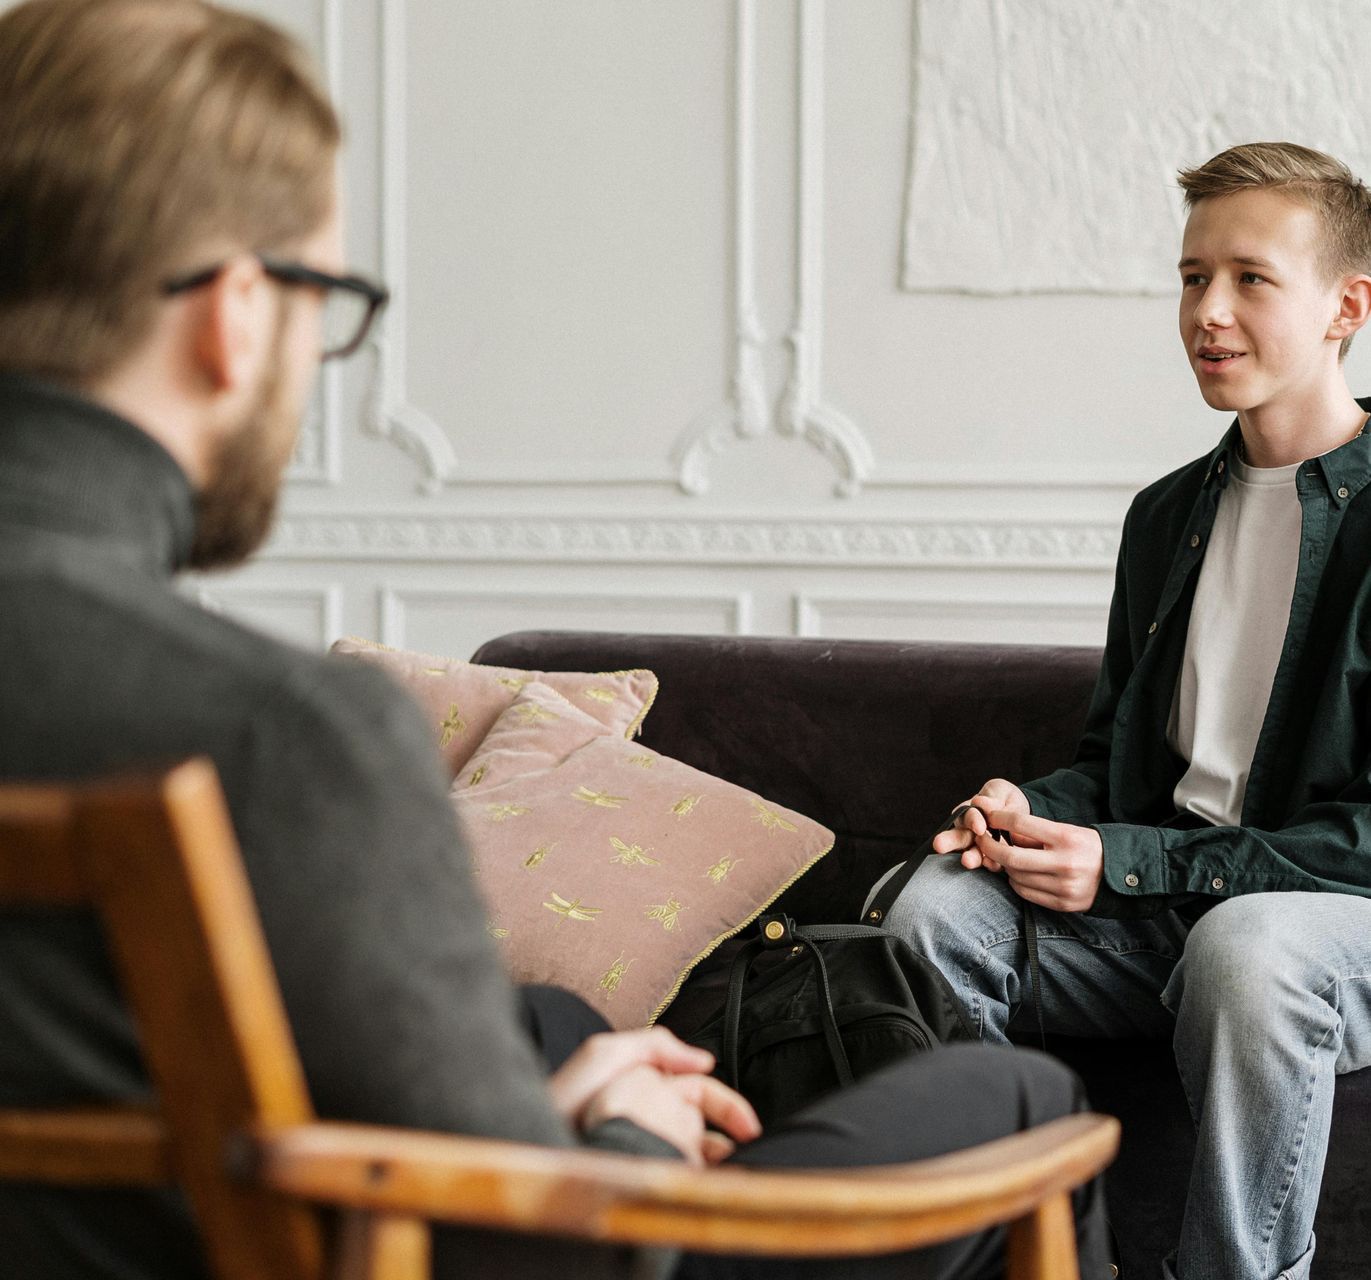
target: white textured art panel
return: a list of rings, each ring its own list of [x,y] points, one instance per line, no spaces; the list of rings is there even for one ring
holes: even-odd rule
[[[1363,72],[1371,37],[1371,5],[1362,0],[1325,0],[1313,5],[1271,0],[1199,5],[1190,0],[1076,0],[917,0],[912,128],[902,282],[907,290],[1003,294],[1043,292],[1170,293],[1175,289],[1175,252],[1182,216],[1175,173],[1241,141],[1289,140],[1332,152],[1364,176],[1371,175],[1371,81]]]

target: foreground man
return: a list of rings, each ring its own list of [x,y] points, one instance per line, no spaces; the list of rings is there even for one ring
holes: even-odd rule
[[[35,0],[0,16],[0,652],[0,778],[65,779],[206,753],[220,771],[316,1108],[322,1115],[568,1146],[575,1142],[702,1163],[730,1157],[762,1164],[854,1164],[909,1159],[994,1137],[1080,1107],[1075,1081],[1049,1061],[967,1046],[902,1065],[761,1138],[749,1104],[708,1076],[711,1059],[661,1030],[596,1036],[589,1011],[551,992],[515,995],[492,948],[428,735],[415,711],[369,668],[329,664],[203,612],[172,590],[176,570],[238,563],[264,538],[319,358],[354,352],[384,299],[384,290],[344,272],[333,176],[339,125],[295,46],[268,24],[195,0]],[[99,935],[85,915],[44,911],[0,918],[0,1105],[137,1097],[148,1087]],[[174,1196],[108,1191],[62,1194],[0,1186],[0,1271],[11,1280],[201,1276],[203,1266],[185,1206]],[[614,1276],[636,1263],[624,1251],[442,1230],[434,1240],[437,1275]],[[1000,1262],[997,1232],[907,1258],[862,1262],[863,1275],[995,1275]],[[685,1258],[682,1275],[787,1274],[775,1263]],[[975,1116],[941,1116],[952,1078],[982,1082]],[[1097,1245],[1098,1192],[1081,1193],[1088,1275]],[[796,1265],[795,1274],[838,1273],[840,1264]]]

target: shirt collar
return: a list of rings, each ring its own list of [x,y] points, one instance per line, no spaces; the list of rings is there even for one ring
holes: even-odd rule
[[[23,375],[0,373],[0,525],[34,528],[87,541],[91,555],[112,555],[152,574],[169,575],[186,565],[195,533],[195,496],[186,474],[161,445],[135,424],[73,391]]]
[[[1302,474],[1317,475],[1323,479],[1331,500],[1339,506],[1345,505],[1371,482],[1371,432],[1365,432],[1323,455],[1306,461],[1310,464]],[[1236,418],[1208,458],[1204,485],[1221,490],[1226,487],[1232,468],[1233,458],[1240,457],[1241,435]],[[1356,400],[1362,410],[1371,412],[1371,396]]]

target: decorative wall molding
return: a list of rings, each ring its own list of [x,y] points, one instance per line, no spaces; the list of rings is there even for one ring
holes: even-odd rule
[[[709,490],[708,463],[711,456],[720,453],[735,439],[755,438],[766,432],[770,415],[763,358],[766,339],[756,298],[755,229],[756,106],[755,0],[736,0],[735,17],[734,293],[735,297],[735,364],[730,401],[698,417],[677,442],[672,457],[681,491],[699,496]]]
[[[698,614],[701,630],[715,633],[742,635],[751,633],[752,593],[747,591],[703,595],[681,592],[586,592],[547,591],[534,588],[493,591],[479,590],[383,587],[380,596],[380,642],[398,648],[425,646],[410,637],[411,609],[449,607],[468,625],[483,613],[509,614],[522,620],[518,625],[527,625],[527,619],[537,619],[540,626],[556,626],[568,613],[582,619],[589,610],[607,618],[643,610],[644,606],[669,611],[679,619],[682,614]],[[440,645],[434,652],[447,651]]]
[[[855,634],[873,638],[899,638],[937,640],[954,638],[973,642],[1103,644],[1109,609],[1107,597],[1095,605],[1075,599],[1063,600],[1009,596],[975,601],[936,597],[842,596],[805,592],[793,597],[793,634],[803,637],[847,637]]]
[[[1114,523],[1057,521],[917,522],[889,519],[834,519],[546,516],[447,516],[405,513],[337,514],[286,514],[263,555],[269,560],[460,561],[588,563],[643,563],[923,567],[940,566],[1112,569],[1117,551],[1119,531]]]
[[[390,442],[415,459],[423,471],[420,492],[435,494],[457,474],[457,457],[451,441],[438,423],[408,400],[406,372],[406,318],[407,128],[403,109],[407,46],[404,0],[377,0],[380,45],[378,93],[380,269],[399,305],[388,307],[369,346],[376,361],[371,401],[364,419],[367,432]]]
[[[823,399],[821,386],[824,178],[824,0],[801,0],[799,11],[800,33],[799,105],[797,126],[799,183],[797,206],[796,314],[787,339],[792,351],[792,373],[784,396],[779,425],[782,434],[801,437],[827,457],[839,475],[835,492],[842,497],[854,496],[871,472],[872,452],[865,435],[852,420]]]
[[[257,584],[250,582],[216,582],[208,585],[201,579],[193,585],[193,594],[203,608],[253,624],[259,624],[281,637],[312,648],[324,649],[343,634],[343,594],[341,586],[333,584],[322,587],[298,587]],[[285,617],[275,626],[270,620],[273,614],[285,615],[302,608],[315,616],[314,634],[300,634],[285,624]]]
[[[778,436],[804,440],[827,458],[839,476],[834,491],[843,498],[855,495],[871,472],[872,452],[863,432],[851,419],[823,400],[821,386],[824,164],[824,0],[800,0],[798,11],[796,249],[796,294],[794,319],[785,339],[791,350],[791,372],[774,426]],[[754,141],[755,0],[737,0],[736,76],[735,219],[736,362],[732,401],[694,421],[672,451],[681,490],[696,496],[709,491],[708,462],[736,441],[764,434],[771,424],[761,356],[765,341],[755,297]]]
[[[314,399],[302,425],[298,442],[286,474],[286,483],[298,486],[337,486],[341,481],[341,415],[343,403],[339,369],[335,362],[322,367]],[[341,0],[318,0],[318,45],[320,66],[326,89],[335,102],[345,101],[342,69]],[[335,165],[338,189],[342,190],[342,158],[340,154]]]

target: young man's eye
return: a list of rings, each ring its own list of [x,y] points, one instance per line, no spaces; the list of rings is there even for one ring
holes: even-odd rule
[[[1204,277],[1197,274],[1187,274],[1182,276],[1182,284],[1183,288],[1189,288],[1202,286],[1204,282]]]
[[[1240,283],[1245,284],[1257,284],[1265,282],[1264,278],[1256,273],[1251,271],[1247,271],[1240,274]]]

